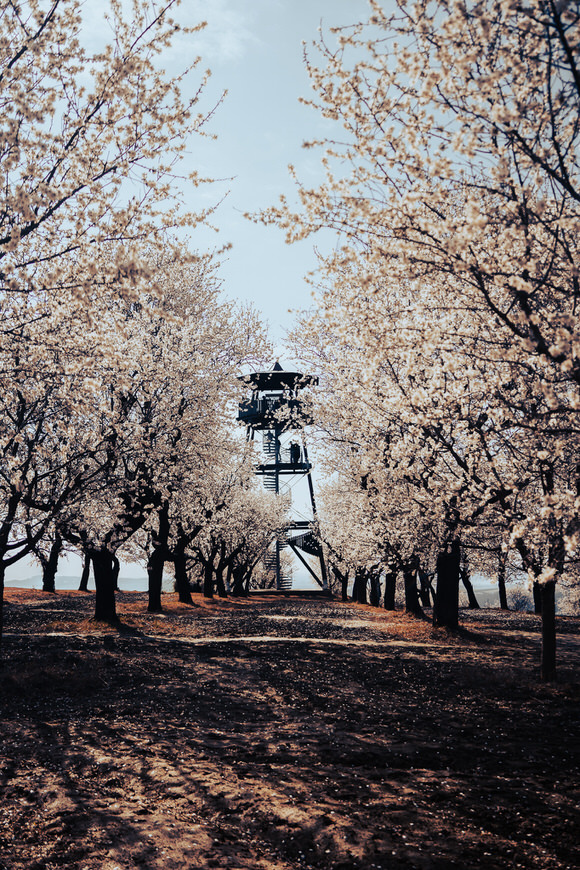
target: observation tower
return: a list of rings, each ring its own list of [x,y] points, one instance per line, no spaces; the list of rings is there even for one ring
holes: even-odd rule
[[[299,394],[300,389],[318,384],[318,378],[298,372],[284,371],[277,361],[271,371],[254,373],[239,378],[251,392],[250,397],[240,403],[237,419],[246,426],[248,440],[254,440],[256,432],[261,433],[262,445],[262,460],[256,467],[256,473],[262,477],[264,489],[276,493],[290,493],[306,481],[308,510],[312,518],[295,518],[282,530],[265,560],[265,566],[277,591],[286,592],[293,589],[292,571],[286,563],[291,561],[280,556],[287,549],[296,557],[319,587],[325,592],[329,591],[326,568],[322,550],[311,529],[316,513],[316,507],[311,472],[312,466],[309,460],[303,430],[312,420],[303,407]]]

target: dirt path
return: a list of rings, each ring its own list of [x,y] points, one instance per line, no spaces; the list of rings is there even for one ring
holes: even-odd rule
[[[2,801],[0,808],[0,868],[106,870],[226,867],[235,870],[346,870],[352,868],[578,868],[580,695],[577,673],[580,620],[560,620],[560,682],[550,686],[536,683],[539,638],[537,618],[489,611],[464,615],[465,634],[457,639],[404,616],[338,603],[290,599],[222,602],[185,609],[168,596],[165,616],[145,615],[143,595],[120,595],[121,629],[92,624],[90,596],[60,595],[9,602],[0,690]]]

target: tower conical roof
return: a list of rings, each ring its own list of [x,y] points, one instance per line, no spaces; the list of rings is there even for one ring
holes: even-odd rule
[[[316,376],[306,375],[300,372],[292,371],[285,371],[280,364],[278,359],[270,371],[262,372],[257,372],[239,377],[241,381],[248,384],[253,390],[268,391],[273,391],[294,390],[301,387],[318,384],[318,379]]]

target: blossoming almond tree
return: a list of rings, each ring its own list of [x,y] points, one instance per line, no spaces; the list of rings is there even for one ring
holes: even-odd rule
[[[26,323],[30,308],[25,297],[17,296],[0,308],[5,328],[12,319],[15,325],[13,330],[6,329],[0,351],[1,368],[0,429],[0,602],[5,569],[35,549],[50,529],[54,529],[63,512],[79,499],[84,489],[93,485],[109,465],[111,444],[109,428],[90,425],[88,421],[97,414],[95,395],[101,347],[105,333],[106,311],[100,317],[98,334],[91,333],[83,316],[77,317],[70,309],[55,316],[45,299],[42,309],[38,299],[34,306],[35,316]],[[117,333],[115,327],[110,335],[108,371],[111,367]]]
[[[87,32],[83,19],[83,4],[75,0],[29,1],[3,4],[0,14],[0,170],[4,187],[0,214],[0,286],[4,292],[34,292],[43,286],[66,302],[70,296],[91,297],[96,286],[111,285],[130,294],[139,275],[140,265],[135,246],[139,239],[160,247],[168,242],[164,228],[194,224],[205,216],[186,211],[181,204],[182,193],[175,185],[177,163],[192,133],[200,133],[207,117],[196,109],[208,74],[194,76],[190,69],[173,78],[161,72],[159,60],[181,28],[173,15],[178,0],[155,3],[148,0],[134,0],[129,4],[111,0],[102,11],[110,26],[110,41],[93,46],[96,36]],[[116,240],[115,259],[101,258],[101,245]],[[201,180],[190,175],[190,186]],[[185,83],[188,95],[181,95]]]
[[[533,390],[534,366],[506,358],[496,331],[471,307],[468,317],[449,317],[450,302],[432,286],[427,306],[421,294],[406,294],[377,275],[372,295],[361,298],[354,276],[343,272],[321,299],[322,310],[312,330],[317,351],[325,331],[332,337],[328,353],[318,353],[318,368],[330,374],[330,389],[314,411],[346,454],[336,467],[358,466],[359,480],[365,479],[373,515],[384,524],[383,539],[400,550],[404,528],[409,539],[402,548],[411,554],[414,546],[427,562],[430,546],[423,530],[427,522],[431,530],[430,538],[443,548],[467,535],[472,548],[485,523],[502,521],[506,546],[510,537],[521,552],[527,540],[528,565],[537,578],[546,564],[538,555],[546,541],[566,530],[562,522],[557,528],[543,509],[548,485],[564,500],[570,489],[570,454],[566,451],[559,417],[539,415],[533,427],[521,411]],[[441,594],[449,572],[440,559],[435,617],[449,625],[457,625],[457,585],[459,581],[459,561],[456,555],[453,576],[449,576],[449,602],[442,613]],[[538,437],[555,448],[553,456],[538,455]],[[429,323],[430,341],[419,339],[424,324]],[[401,518],[414,510],[410,527]],[[540,397],[533,400],[540,411],[545,410]],[[513,394],[522,398],[514,405]]]
[[[203,575],[203,592],[205,597],[211,598],[216,587],[220,597],[225,597],[229,591],[236,595],[247,594],[253,571],[259,561],[264,558],[269,546],[288,522],[288,500],[282,495],[264,492],[255,474],[256,454],[252,451],[252,442],[238,443],[237,451],[232,450],[229,468],[225,464],[215,479],[214,489],[204,504],[209,518],[198,537],[192,544],[191,549]]]
[[[149,556],[150,598],[149,609],[159,609],[163,562],[177,560],[177,578],[182,581],[185,553],[196,536],[215,520],[216,505],[223,503],[222,482],[224,477],[232,477],[232,465],[247,465],[246,451],[240,441],[233,436],[235,409],[239,396],[239,376],[244,366],[258,364],[270,351],[262,324],[251,307],[235,305],[221,297],[219,283],[211,273],[199,275],[175,261],[164,265],[162,315],[155,330],[153,368],[144,379],[152,393],[152,430],[156,432],[154,444],[159,446],[168,431],[172,431],[172,443],[165,459],[167,470],[158,516],[159,525],[152,533],[152,546]],[[149,462],[152,479],[159,479],[160,463],[153,452]],[[186,593],[182,582],[181,593]]]
[[[190,542],[209,522],[201,502],[215,491],[214,480],[223,468],[229,468],[235,450],[232,441],[233,407],[239,391],[238,376],[243,365],[258,359],[267,346],[261,325],[252,309],[242,309],[222,298],[210,258],[199,258],[198,264],[169,256],[150,259],[148,267],[164,291],[163,300],[128,306],[118,300],[115,305],[126,312],[124,325],[112,339],[122,348],[115,371],[109,365],[102,369],[101,393],[109,407],[100,414],[101,424],[107,432],[111,462],[103,479],[84,491],[82,505],[75,505],[66,522],[66,537],[79,542],[92,556],[97,584],[97,617],[115,619],[114,585],[111,578],[111,558],[140,529],[149,534],[147,569],[149,576],[149,611],[160,611],[163,562],[180,560]]]

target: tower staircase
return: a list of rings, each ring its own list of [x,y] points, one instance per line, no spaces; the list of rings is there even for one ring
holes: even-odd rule
[[[276,539],[273,545],[264,558],[264,567],[267,573],[273,577],[273,583],[278,590],[283,591],[290,591],[292,588],[292,571],[283,565],[280,558],[280,554],[289,547],[287,537]]]

